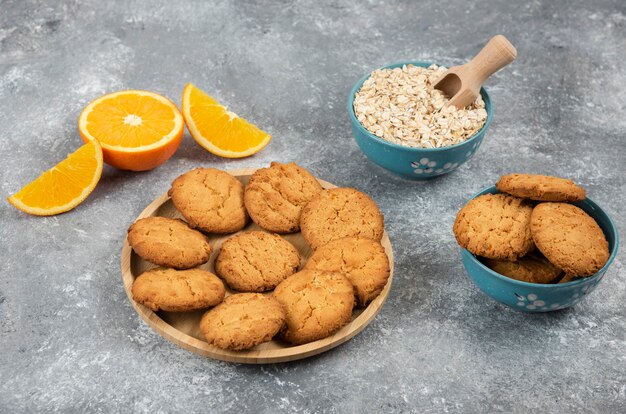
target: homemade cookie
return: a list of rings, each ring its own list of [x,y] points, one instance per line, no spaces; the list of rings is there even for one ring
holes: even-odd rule
[[[531,205],[519,198],[504,194],[485,194],[469,201],[458,213],[454,223],[453,230],[459,245],[476,255],[494,259],[504,259],[514,261],[530,252],[534,246],[530,228],[530,217],[533,209]]]
[[[199,269],[180,270],[168,269],[153,269],[143,273],[135,279],[132,288],[133,299],[155,311],[162,310],[176,312],[181,312],[202,309],[214,306],[222,302],[225,294],[224,284],[217,276],[205,270]]]
[[[608,243],[603,232],[594,219],[581,209],[573,205],[564,203],[541,203],[533,210],[530,224],[534,241],[541,252],[554,264],[569,274],[579,276],[590,276],[602,268],[609,258]]]
[[[497,190],[522,198],[526,198],[539,201],[564,202],[570,202],[582,200],[586,199],[586,193],[584,189],[580,187],[570,180],[551,176],[528,174],[511,174],[502,176],[496,185]]]
[[[531,253],[521,258],[514,262],[505,260],[491,259],[483,259],[484,264],[495,272],[508,277],[514,279],[530,283],[537,283],[541,284],[554,283],[564,272],[552,264],[543,255],[536,253]]]
[[[277,285],[289,276],[296,272],[300,264],[300,255],[293,245],[278,235],[260,231],[254,231],[233,236],[224,242],[215,262],[215,271],[232,289],[244,292],[261,292],[274,289]]]
[[[305,206],[302,212],[300,223],[302,234],[305,239],[314,250],[334,240],[356,236],[380,241],[384,231],[384,221],[383,216],[374,201],[367,195],[353,188],[335,188],[322,191]]]
[[[200,328],[206,338],[207,342],[223,349],[236,350],[242,350],[249,349],[257,345],[271,340],[279,331],[283,327],[285,319],[285,312],[282,306],[275,298],[257,293],[241,293],[227,297],[224,302],[207,312],[200,321]]]
[[[197,168],[181,175],[174,180],[168,194],[176,207],[187,221],[191,227],[198,228],[207,232],[223,234],[239,231],[247,224],[248,216],[243,202],[244,188],[242,183],[234,177],[223,171],[211,168]]]
[[[321,184],[307,170],[294,163],[284,164],[272,162],[269,168],[263,168],[256,171],[251,177],[245,189],[244,200],[248,212],[255,223],[266,230],[279,233],[289,233],[298,231],[300,227],[299,223],[302,208],[316,195],[322,190]]]
[[[306,269],[288,278],[276,287],[273,296],[282,304],[286,312],[286,325],[280,334],[283,339],[293,344],[302,344],[324,338],[332,334],[350,321],[354,304],[354,297],[353,288],[349,280],[340,273]]]
[[[202,233],[192,229],[183,220],[160,217],[148,217],[139,220],[132,224],[128,230],[128,242],[135,252],[144,259],[161,266],[182,269],[195,267],[208,261],[213,248]]]
[[[354,287],[354,292],[357,299],[357,304],[364,307],[380,293],[386,284],[390,274],[389,261],[384,249],[379,242],[365,238],[348,237],[330,242],[316,250],[306,263],[305,269],[312,269],[335,272],[339,272],[346,276]]]

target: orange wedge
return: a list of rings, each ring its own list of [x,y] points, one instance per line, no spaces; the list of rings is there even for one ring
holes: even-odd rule
[[[183,93],[182,106],[185,123],[192,136],[203,148],[216,155],[229,158],[240,158],[252,155],[263,149],[271,141],[271,136],[229,110],[203,91],[191,84],[187,84]]]
[[[81,203],[93,191],[101,176],[103,165],[103,154],[102,149],[98,141],[91,141],[81,147],[58,164],[24,187],[17,193],[8,198],[9,202],[21,211],[34,215],[45,216],[59,214],[71,210]]]
[[[148,91],[126,90],[105,95],[89,103],[80,115],[78,124],[81,137],[86,142],[97,140],[102,144],[105,163],[121,169],[139,171],[152,169],[164,163],[175,153],[181,141],[184,129],[182,115],[174,103],[162,96]]]

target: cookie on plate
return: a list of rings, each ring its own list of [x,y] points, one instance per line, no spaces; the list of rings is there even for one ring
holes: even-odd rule
[[[240,293],[228,297],[219,305],[205,313],[200,322],[200,328],[206,338],[207,342],[223,349],[234,350],[245,350],[271,340],[283,326],[285,321],[285,311],[279,302],[274,297],[256,293]]]
[[[215,261],[215,271],[232,289],[243,292],[262,292],[274,289],[277,285],[289,276],[296,272],[300,264],[300,254],[293,245],[278,235],[260,231],[253,231],[233,236],[224,242]]]
[[[536,283],[543,284],[554,283],[564,272],[555,266],[542,255],[536,252],[534,252],[521,258],[514,262],[506,260],[492,259],[483,259],[484,264],[495,272],[508,277],[514,279],[530,283]]]
[[[502,176],[496,185],[497,190],[522,198],[526,198],[538,201],[563,202],[570,202],[582,200],[586,199],[586,194],[585,190],[568,179],[561,178],[550,176],[530,174],[511,174]]]
[[[191,227],[198,228],[206,232],[224,234],[236,232],[244,228],[248,220],[248,216],[244,204],[244,185],[232,175],[220,170],[211,168],[197,168],[179,176],[174,180],[168,194],[176,207],[187,221]]]
[[[353,188],[335,188],[322,191],[305,206],[302,212],[300,223],[302,234],[305,239],[314,250],[332,241],[346,237],[362,237],[380,241],[384,231],[384,218],[374,201],[367,195]]]
[[[519,198],[504,194],[485,194],[470,200],[458,213],[454,223],[453,230],[459,245],[476,255],[492,259],[502,259],[514,261],[530,252],[534,247],[533,241],[530,229],[530,219],[533,208],[528,202]]]
[[[339,272],[328,272],[307,269],[294,274],[278,285],[273,294],[276,299],[282,304],[286,312],[286,324],[280,334],[283,339],[293,344],[303,344],[327,337],[337,331],[351,320],[354,298],[353,287],[349,280]]]
[[[143,273],[136,278],[132,287],[133,299],[154,311],[162,310],[176,312],[182,312],[208,308],[221,303],[225,295],[225,288],[223,282],[215,275],[205,270],[199,269],[180,270],[170,269],[153,269]]]
[[[316,250],[306,263],[305,268],[326,271],[339,272],[346,276],[354,287],[354,291],[358,305],[364,307],[380,293],[386,284],[390,274],[389,260],[382,245],[377,241],[365,238],[348,237],[330,242]]]
[[[548,202],[537,205],[533,211],[530,224],[534,241],[538,248],[548,260],[569,274],[579,276],[589,276],[595,273],[605,265],[609,257],[608,243],[603,232],[594,219],[581,209],[573,205],[565,203],[554,203]]]
[[[161,266],[182,269],[195,267],[208,261],[213,248],[203,234],[191,228],[182,220],[162,217],[149,217],[138,220],[128,228],[128,242],[135,252],[144,259]]]
[[[299,223],[302,209],[310,200],[323,189],[314,176],[305,169],[294,163],[284,164],[272,162],[269,168],[258,169],[251,177],[245,189],[244,199],[247,210],[250,216],[255,223],[266,230],[279,233],[289,233],[298,231],[300,227]]]

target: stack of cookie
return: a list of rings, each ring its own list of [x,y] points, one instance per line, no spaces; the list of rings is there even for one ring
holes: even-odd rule
[[[186,221],[156,216],[140,219],[128,229],[128,242],[138,256],[162,267],[147,271],[136,278],[132,290],[134,300],[156,311],[182,312],[210,308],[200,320],[200,328],[209,343],[224,349],[244,350],[277,337],[291,344],[301,344],[327,337],[352,320],[353,307],[365,307],[382,291],[390,275],[389,260],[380,242],[384,231],[383,216],[371,198],[355,189],[345,188],[324,189],[308,171],[294,163],[282,164],[273,162],[270,167],[256,170],[246,186],[226,172],[209,168],[199,168],[188,172],[175,179],[168,193],[174,205]],[[300,232],[314,252],[305,264],[296,248],[280,234]],[[235,234],[224,241],[211,262],[213,248],[204,234]],[[242,232],[251,218],[262,230]],[[216,275],[207,271],[213,261]]]
[[[501,177],[495,187],[502,193],[482,195],[468,202],[458,213],[453,228],[455,236],[460,246],[481,257],[484,264],[496,272],[511,278],[531,283],[564,283],[579,277],[591,276],[600,270],[609,258],[608,243],[604,234],[594,219],[582,210],[570,203],[586,199],[585,190],[567,179],[542,175],[512,174]]]

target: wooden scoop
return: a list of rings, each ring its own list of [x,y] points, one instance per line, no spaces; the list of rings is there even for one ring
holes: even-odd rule
[[[502,35],[497,35],[490,39],[480,52],[469,62],[463,65],[451,67],[444,74],[434,85],[434,88],[440,90],[450,99],[447,105],[453,105],[460,109],[464,108],[476,100],[479,95],[480,88],[486,79],[494,73],[516,59],[517,52],[514,46]]]

